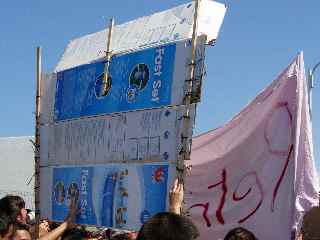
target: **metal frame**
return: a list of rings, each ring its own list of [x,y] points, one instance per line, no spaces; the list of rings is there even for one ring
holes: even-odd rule
[[[319,66],[320,68],[320,62],[318,62],[313,68],[309,70],[308,77],[308,82],[309,98],[308,100],[309,104],[309,109],[310,115],[312,118],[312,90],[314,87],[314,78],[315,72],[318,68]]]

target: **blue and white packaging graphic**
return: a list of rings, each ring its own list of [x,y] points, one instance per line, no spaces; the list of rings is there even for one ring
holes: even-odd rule
[[[84,167],[82,168],[55,168],[53,178],[52,204],[53,212],[53,219],[57,221],[63,221],[68,213],[69,211],[70,198],[74,197],[78,199],[79,211],[77,218],[77,223],[81,224],[85,224],[96,225],[96,218],[92,202],[92,186],[93,168]]]
[[[57,76],[57,86],[55,104],[55,120],[63,120],[82,117],[141,109],[152,108],[169,105],[171,98],[171,88],[173,76],[176,43],[122,55],[112,57],[109,69],[110,78],[110,88],[105,97],[102,95],[104,87],[103,80],[105,62],[100,62],[84,65],[71,69],[59,72]]]
[[[160,186],[164,186],[167,182],[168,170],[166,166],[162,166],[146,165],[140,171],[141,176],[140,179],[143,179],[144,187],[145,190],[143,195],[144,197],[143,201],[144,203],[144,209],[141,209],[140,214],[140,222],[143,224],[151,217],[157,213],[163,211],[165,211],[166,207],[166,199],[160,196],[166,196],[166,188]]]
[[[58,121],[89,117],[116,113],[178,105],[182,105],[186,94],[186,82],[190,77],[189,75],[191,59],[191,40],[185,40],[178,42],[142,50],[121,55],[114,55],[111,60],[109,71],[108,90],[105,96],[102,94],[104,89],[104,68],[105,62],[101,61],[80,66],[59,72],[57,74],[54,105],[54,121]],[[201,82],[203,74],[205,42],[205,36],[200,36],[198,40],[196,59],[196,74],[194,82],[193,95],[200,95]]]
[[[166,211],[167,207],[167,193],[172,176],[169,180],[169,172],[173,173],[174,169],[166,164],[147,164],[137,165],[111,164],[109,165],[78,167],[65,167],[53,168],[52,193],[52,219],[56,221],[63,221],[68,213],[68,207],[70,203],[70,197],[73,196],[78,199],[78,206],[79,212],[76,218],[76,223],[81,224],[102,226],[123,229],[137,229],[152,216],[159,212]]]

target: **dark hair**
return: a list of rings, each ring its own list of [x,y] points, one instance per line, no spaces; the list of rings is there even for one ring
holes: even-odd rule
[[[303,237],[303,239],[320,239],[320,230],[319,226],[320,212],[320,208],[318,205],[317,207],[313,207],[308,211],[304,214],[301,229],[301,233]]]
[[[78,240],[85,239],[85,233],[82,229],[76,228],[71,228],[73,229],[69,229],[65,231],[61,237],[61,240]]]
[[[127,233],[121,233],[119,234],[114,235],[109,239],[112,240],[129,240],[129,237]]]
[[[5,214],[1,213],[0,216],[0,236],[3,237],[8,233],[10,226],[11,224],[12,226],[13,222],[11,218]]]
[[[144,224],[141,228],[139,232],[136,240],[191,240],[196,239],[199,235],[198,230],[191,220],[184,216],[183,216],[168,212],[162,212],[164,213],[159,213],[154,216]]]
[[[27,224],[18,223],[14,223],[13,227],[13,231],[14,235],[15,235],[17,231],[25,230],[25,231],[29,232],[29,226],[25,225]]]
[[[228,232],[229,233],[225,236],[224,240],[257,240],[253,233],[246,229],[241,227],[237,227]]]
[[[14,221],[16,221],[17,215],[18,217],[20,213],[22,208],[25,208],[25,201],[20,196],[12,195],[8,195],[0,199],[0,212],[4,213],[8,216]]]
[[[13,230],[14,228],[14,231],[20,230],[24,230],[29,231],[29,226],[25,224],[19,223],[14,223]]]

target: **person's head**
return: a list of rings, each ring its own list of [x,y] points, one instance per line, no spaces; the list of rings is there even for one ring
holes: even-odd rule
[[[85,232],[83,230],[76,228],[71,228],[73,229],[69,229],[65,231],[61,237],[61,240],[84,240],[85,238]]]
[[[5,214],[1,213],[0,216],[0,239],[3,240],[10,240],[12,238],[13,232],[13,222],[11,218]]]
[[[191,240],[196,239],[199,235],[198,230],[191,220],[184,216],[178,215],[174,213],[166,212],[162,212],[164,213],[159,213],[154,216],[143,225],[138,233],[137,240]]]
[[[305,240],[314,239],[320,239],[320,231],[319,224],[318,224],[320,220],[320,207],[314,207],[312,208],[304,214],[304,215],[301,228],[301,239]]]
[[[0,211],[6,214],[15,221],[19,223],[25,224],[27,220],[27,211],[25,208],[25,201],[19,196],[12,195],[8,195],[1,199],[0,200]]]
[[[110,240],[130,240],[130,239],[127,233],[120,233],[122,234],[118,234],[111,237]]]
[[[23,224],[19,223],[15,223],[13,229],[13,236],[12,240],[31,240],[31,235],[27,226]]]
[[[110,236],[110,240],[136,240],[137,238],[137,232],[123,232],[125,233],[120,233],[113,235],[112,236],[111,238]]]
[[[253,233],[246,229],[241,227],[237,227],[228,232],[229,233],[225,236],[224,240],[257,240]]]

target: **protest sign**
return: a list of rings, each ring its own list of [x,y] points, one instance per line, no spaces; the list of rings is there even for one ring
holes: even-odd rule
[[[249,105],[224,126],[215,130],[199,136],[193,139],[193,149],[190,163],[192,167],[191,173],[186,179],[186,208],[200,229],[200,239],[222,239],[233,228],[240,226],[246,227],[254,233],[258,239],[291,239],[292,232],[299,231],[303,214],[313,206],[318,205],[318,198],[319,184],[313,156],[311,125],[308,102],[308,91],[304,71],[303,55],[301,53],[275,81],[252,101]]]

